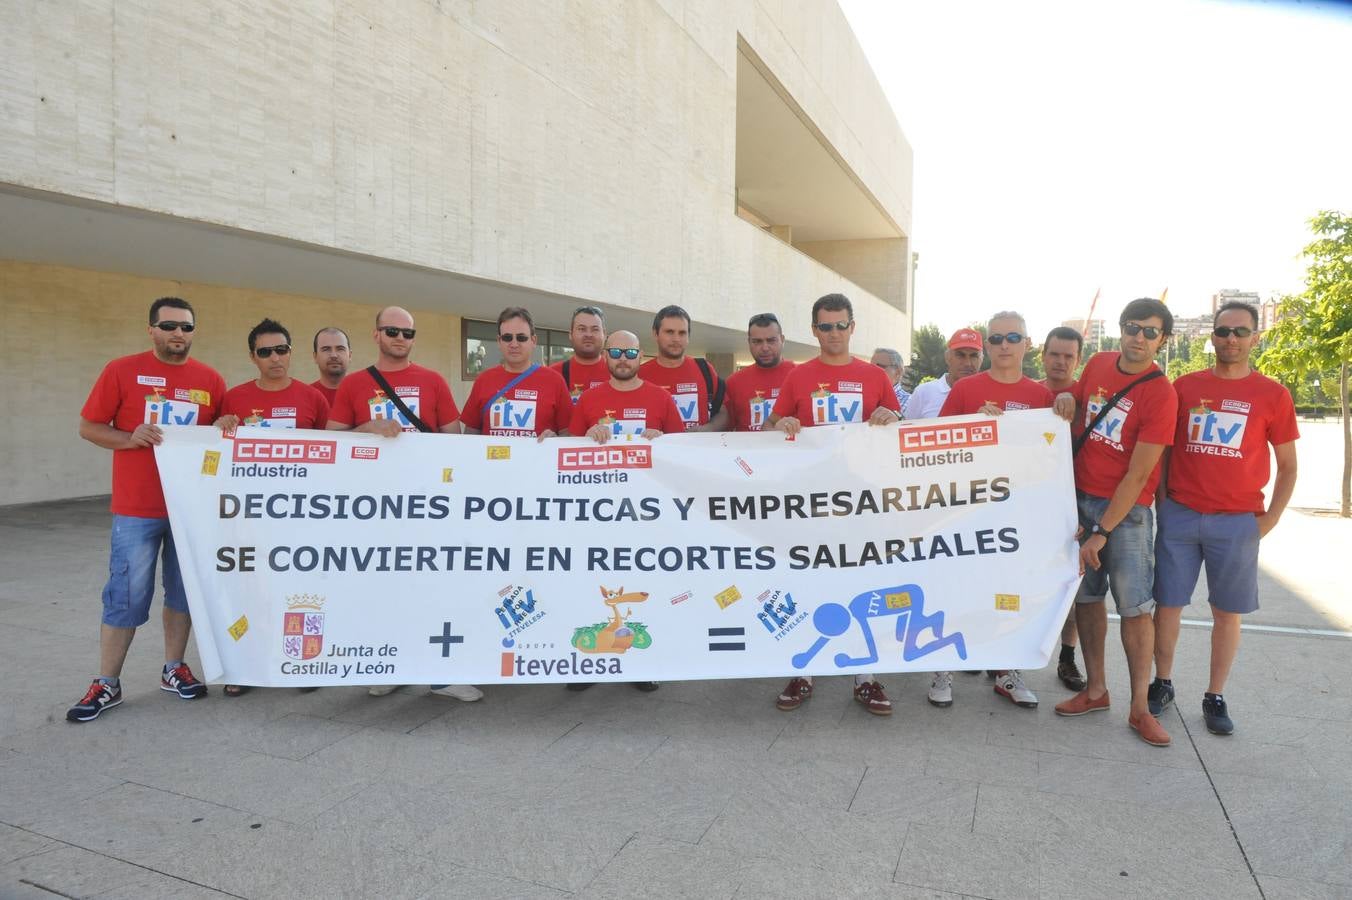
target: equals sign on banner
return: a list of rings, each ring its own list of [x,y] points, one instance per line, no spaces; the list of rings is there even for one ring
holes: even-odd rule
[[[708,629],[709,640],[709,651],[742,651],[746,649],[744,640],[745,632],[743,627],[717,627]],[[719,638],[736,638],[737,640],[720,641]]]

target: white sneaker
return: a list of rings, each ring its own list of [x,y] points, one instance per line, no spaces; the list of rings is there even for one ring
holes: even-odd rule
[[[433,694],[450,697],[466,702],[473,702],[479,700],[484,696],[482,691],[475,686],[460,684],[451,684],[429,691]]]
[[[1003,672],[996,672],[994,691],[1006,697],[1019,706],[1025,708],[1036,708],[1038,704],[1038,698],[1025,684],[1019,670],[1011,670]]]
[[[399,685],[373,685],[368,688],[368,694],[371,696],[385,696],[397,690]]]
[[[934,674],[928,693],[928,701],[933,705],[939,707],[949,707],[953,704],[952,683],[952,672],[939,672]]]

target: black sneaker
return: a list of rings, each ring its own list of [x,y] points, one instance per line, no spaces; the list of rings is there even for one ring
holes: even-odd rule
[[[652,692],[659,689],[659,682],[653,681],[639,681],[632,683],[634,688],[643,692]]]
[[[122,701],[122,693],[119,686],[113,686],[95,679],[80,702],[71,707],[66,714],[67,720],[73,722],[92,721],[105,710],[119,705]]]
[[[1062,661],[1058,663],[1057,673],[1058,677],[1069,690],[1077,693],[1085,689],[1087,682],[1074,660]]]
[[[192,700],[207,695],[207,686],[199,681],[192,672],[186,663],[181,663],[175,669],[163,671],[160,686],[161,690],[176,693],[181,699]]]
[[[1224,698],[1218,695],[1205,694],[1202,706],[1205,723],[1209,733],[1220,735],[1229,735],[1233,733],[1234,725],[1228,714],[1227,704]]]
[[[1168,706],[1172,704],[1175,698],[1175,691],[1172,683],[1166,683],[1157,678],[1151,682],[1148,688],[1147,701],[1150,714],[1158,718]]]

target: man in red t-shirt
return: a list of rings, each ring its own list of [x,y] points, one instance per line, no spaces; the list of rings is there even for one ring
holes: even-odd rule
[[[605,443],[611,439],[641,437],[651,440],[667,433],[684,433],[685,424],[671,395],[660,387],[651,384],[639,377],[641,348],[637,335],[628,331],[619,331],[607,336],[605,352],[611,377],[607,382],[584,392],[572,414],[570,429],[573,435],[590,437],[598,443]]]
[[[819,357],[795,367],[785,380],[767,425],[792,437],[804,427],[868,422],[872,425],[888,425],[900,420],[899,404],[890,379],[881,368],[854,358],[849,351],[850,339],[855,329],[852,304],[844,294],[824,295],[813,304],[812,325],[820,347]],[[892,713],[891,703],[873,674],[855,675],[854,697],[872,714],[886,716]],[[776,707],[784,711],[796,710],[812,694],[812,677],[794,677],[777,697]]]
[[[748,326],[748,346],[755,364],[733,374],[726,380],[726,401],[702,430],[721,432],[730,430],[742,432],[761,431],[768,421],[784,381],[795,367],[795,362],[782,359],[783,341],[782,327],[774,313],[764,313],[751,317]]]
[[[595,306],[583,306],[575,310],[570,324],[569,339],[574,352],[570,358],[552,364],[550,368],[559,372],[568,388],[573,404],[577,402],[583,392],[608,381],[611,376],[602,352],[606,338],[603,310]]]
[[[1027,327],[1022,315],[1016,312],[999,312],[989,320],[986,342],[989,346],[991,369],[959,380],[953,385],[940,410],[940,417],[975,414],[998,416],[1010,411],[1051,408],[1054,397],[1046,387],[1022,374],[1022,364],[1028,348]],[[1033,691],[1026,686],[1019,670],[1000,670],[995,673],[994,691],[1022,708],[1037,708],[1038,699]],[[952,706],[952,672],[934,673],[928,695],[929,702],[936,707]],[[1073,414],[1073,404],[1063,404],[1063,416],[1069,419]]]
[[[681,306],[671,305],[658,311],[654,318],[652,329],[658,354],[639,368],[638,375],[645,381],[668,390],[674,399],[687,431],[708,430],[703,428],[722,407],[725,388],[706,359],[686,356],[691,326],[690,315]]]
[[[319,372],[320,377],[310,385],[320,391],[331,408],[335,403],[338,388],[346,374],[351,361],[350,341],[345,331],[335,326],[329,326],[319,330],[314,336],[313,343],[314,362]]]
[[[376,368],[402,403],[426,428],[419,428],[366,369],[343,378],[331,410],[327,427],[331,430],[352,430],[394,437],[403,431],[425,431],[452,434],[460,433],[459,412],[447,383],[439,373],[412,363],[410,357],[416,336],[413,316],[406,310],[393,306],[382,309],[377,315],[373,338],[378,350]]]
[[[1287,388],[1250,368],[1249,355],[1259,340],[1257,309],[1237,300],[1220,306],[1213,322],[1214,367],[1180,377],[1174,385],[1178,400],[1177,427],[1156,495],[1158,522],[1154,595],[1156,601],[1154,654],[1157,674],[1149,689],[1148,702],[1152,713],[1159,716],[1176,697],[1170,676],[1184,607],[1190,602],[1202,564],[1206,566],[1212,621],[1209,683],[1202,702],[1205,725],[1211,733],[1228,735],[1234,728],[1222,690],[1239,647],[1242,615],[1258,609],[1257,562],[1260,540],[1276,526],[1294,490],[1297,472],[1295,441],[1299,436],[1293,402]],[[1277,469],[1271,504],[1264,510],[1263,489],[1269,479],[1269,444],[1275,454]]]
[[[100,673],[81,700],[67,711],[68,721],[89,721],[122,702],[120,675],[135,629],[147,621],[153,595],[157,555],[162,558],[164,594],[163,620],[165,660],[159,687],[191,701],[208,693],[184,661],[191,622],[153,448],[164,440],[161,425],[188,426],[212,424],[225,394],[224,380],[214,369],[189,358],[195,327],[195,314],[189,302],[172,296],[155,300],[149,310],[150,351],[113,360],[104,368],[80,413],[79,437],[113,452],[110,575],[102,594],[103,614],[100,632]]]
[[[497,321],[499,347],[503,358],[503,364],[479,373],[460,417],[466,433],[511,437],[532,436],[542,440],[567,432],[573,408],[573,401],[562,378],[556,371],[542,367],[534,362],[533,357],[538,341],[531,314],[523,307],[508,307],[501,312]]]
[[[325,429],[330,408],[319,389],[289,377],[292,347],[289,331],[279,322],[265,318],[249,332],[248,341],[251,362],[258,368],[259,377],[240,384],[228,390],[216,425],[225,432],[239,424],[282,429]]]
[[[1077,330],[1066,326],[1058,326],[1050,331],[1045,339],[1042,354],[1043,367],[1047,377],[1040,382],[1054,394],[1069,393],[1073,395],[1077,382],[1075,376],[1079,366],[1083,348],[1083,337]],[[1075,621],[1075,604],[1072,603],[1062,630],[1060,655],[1057,670],[1059,679],[1069,689],[1077,693],[1085,688],[1086,682],[1075,661],[1075,649],[1079,641]]]
[[[1080,556],[1085,573],[1075,599],[1077,623],[1088,676],[1086,689],[1055,707],[1057,715],[1077,716],[1110,708],[1104,670],[1107,617],[1104,601],[1110,586],[1121,620],[1120,630],[1131,679],[1132,696],[1128,724],[1149,744],[1167,747],[1171,738],[1148,709],[1147,696],[1154,645],[1153,552],[1153,518],[1150,506],[1159,477],[1159,459],[1173,439],[1177,397],[1153,359],[1172,330],[1173,315],[1159,299],[1143,298],[1130,302],[1119,317],[1122,352],[1098,353],[1087,363],[1075,393],[1079,420],[1075,467],[1078,513],[1084,530]]]

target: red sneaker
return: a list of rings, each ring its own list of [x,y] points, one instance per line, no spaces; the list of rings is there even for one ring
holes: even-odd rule
[[[1110,706],[1109,694],[1105,692],[1100,698],[1090,700],[1087,689],[1078,693],[1071,698],[1056,705],[1054,710],[1057,715],[1064,716],[1078,716],[1093,712],[1109,710]]]
[[[857,685],[854,689],[854,696],[857,701],[864,705],[867,710],[874,715],[887,716],[892,714],[892,704],[883,691],[881,684],[875,681],[870,681]]]
[[[783,692],[778,696],[776,704],[777,708],[783,711],[794,711],[806,700],[810,698],[813,688],[812,684],[808,679],[799,677],[790,680]]]
[[[1131,728],[1136,731],[1143,741],[1151,745],[1161,747],[1170,746],[1171,738],[1154,716],[1147,712],[1138,716],[1134,715],[1129,716],[1128,723]]]

